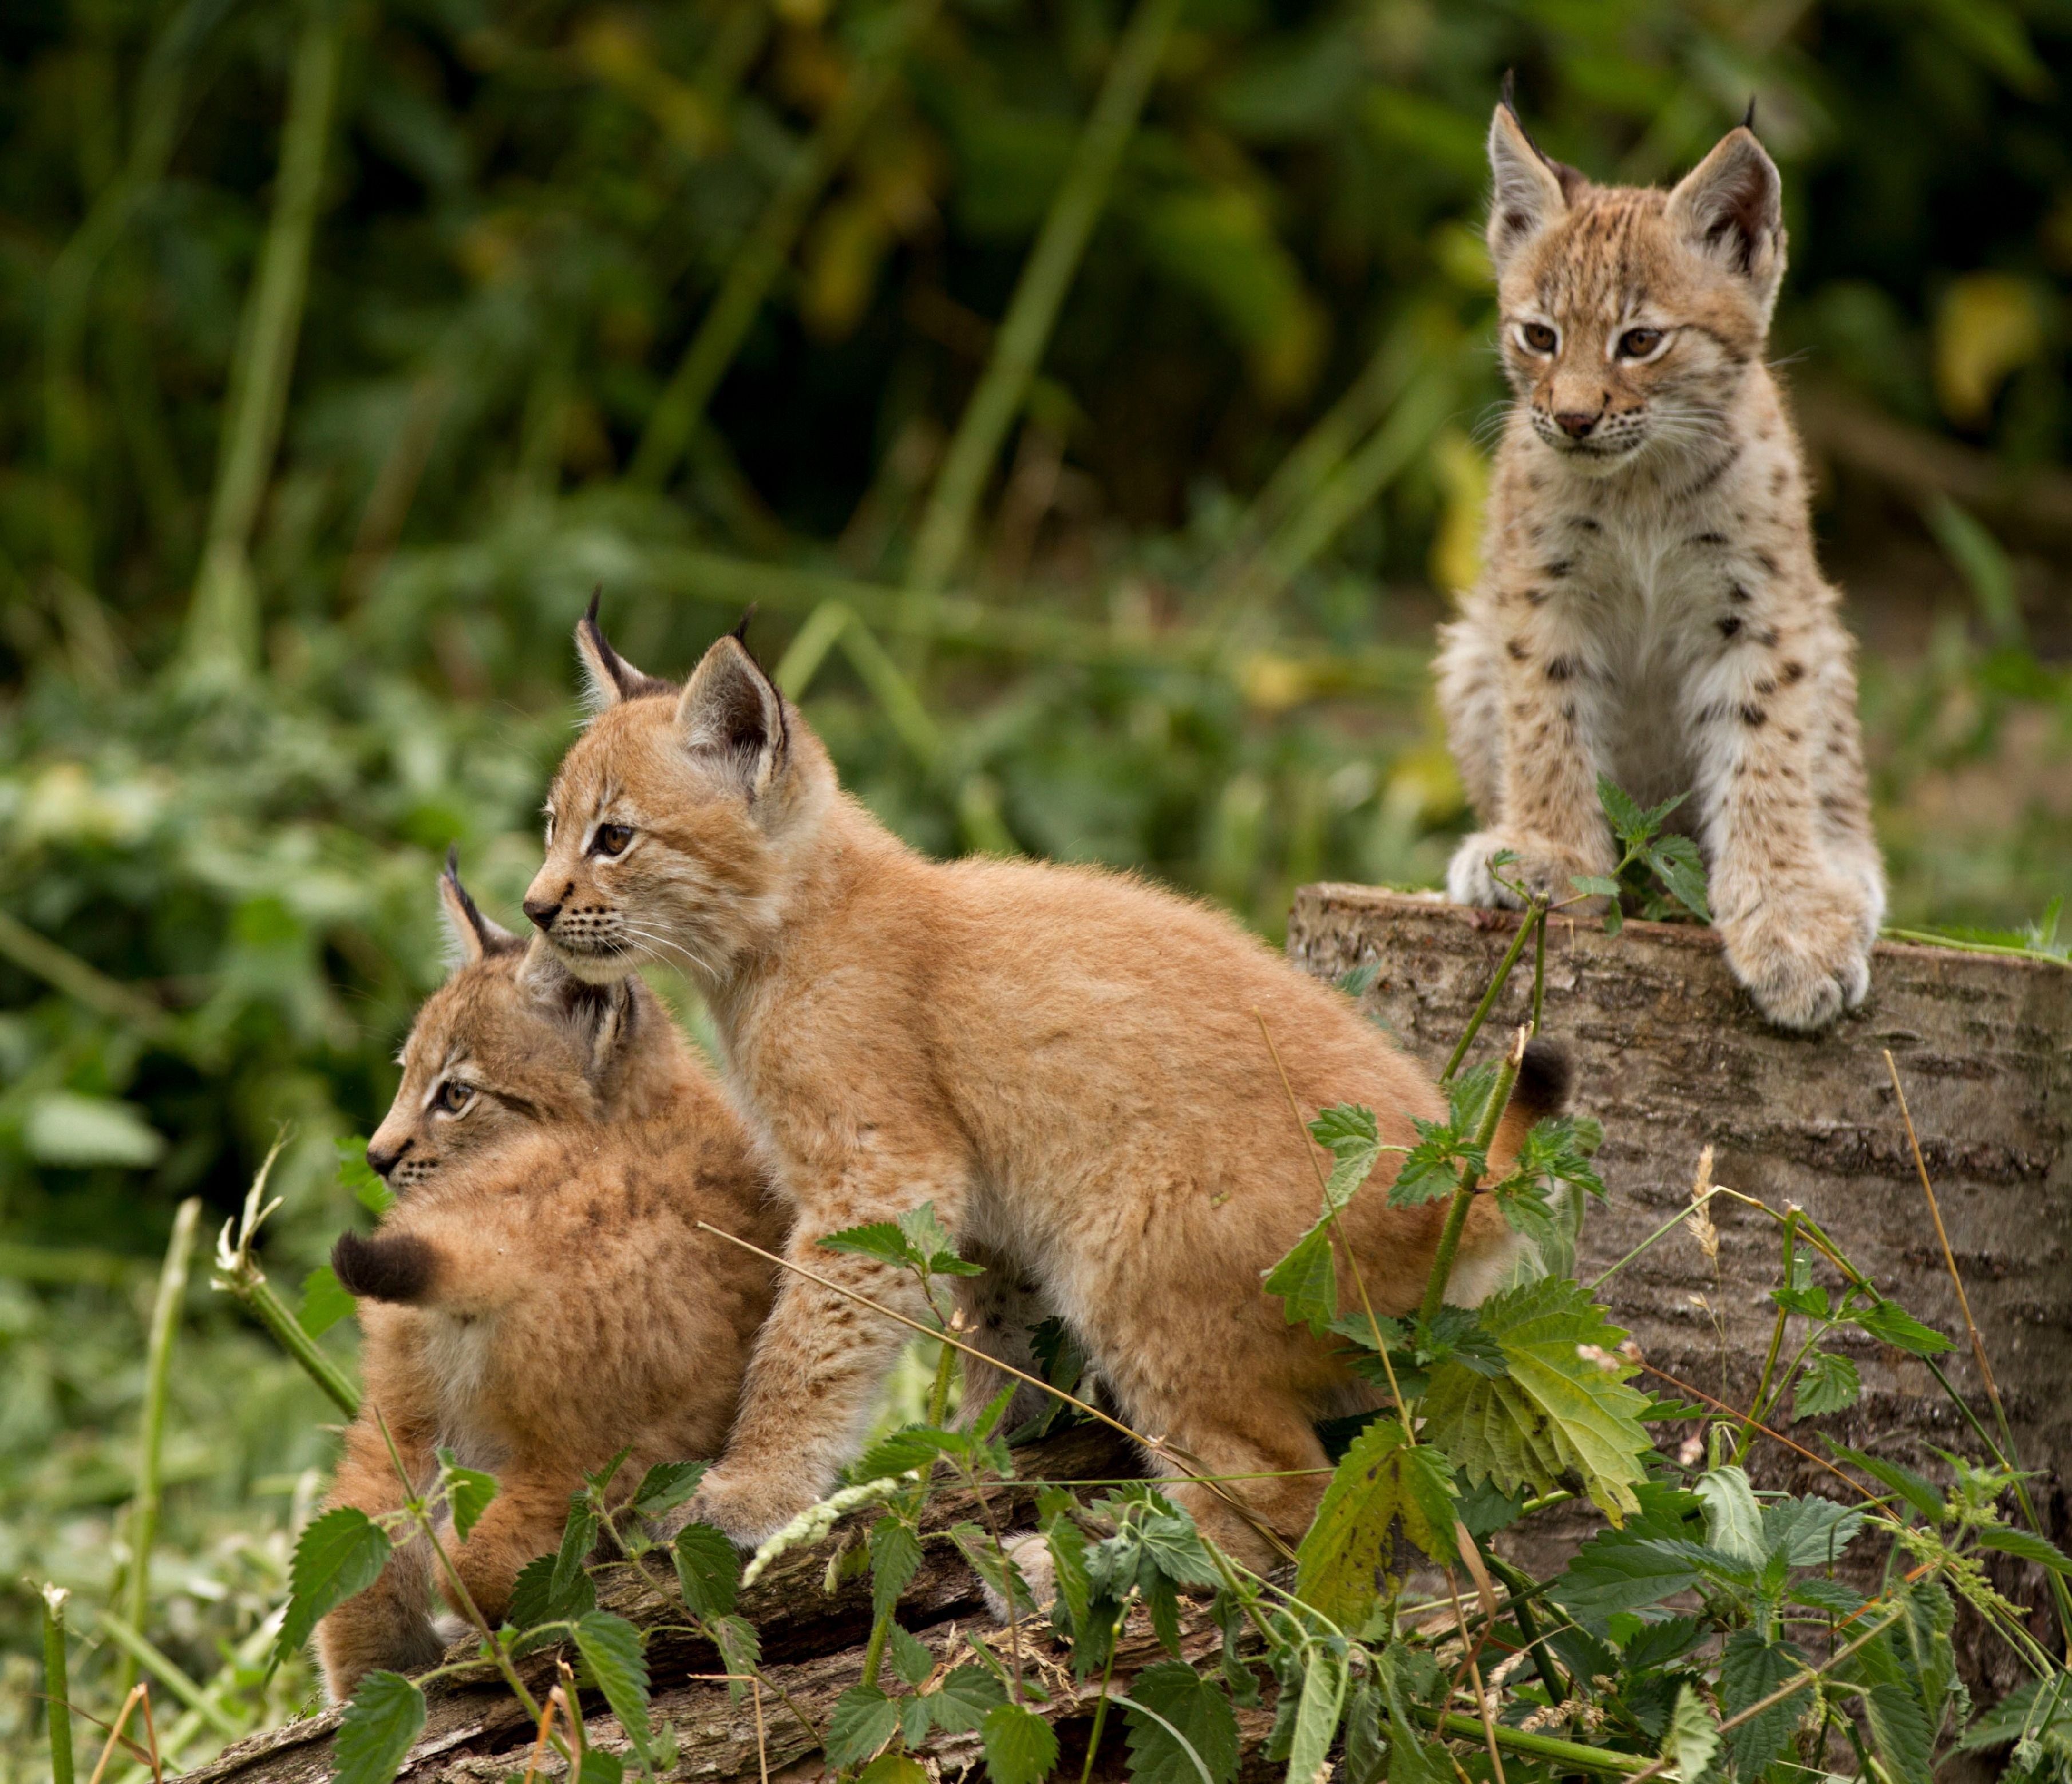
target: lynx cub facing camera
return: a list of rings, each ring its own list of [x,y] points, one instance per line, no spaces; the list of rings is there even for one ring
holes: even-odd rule
[[[1602,772],[1646,804],[1688,791],[1678,813],[1704,852],[1729,964],[1767,1017],[1786,1028],[1815,1029],[1862,1001],[1885,894],[1861,767],[1851,641],[1815,559],[1799,449],[1762,352],[1786,256],[1778,170],[1746,125],[1732,130],[1673,191],[1598,187],[1539,153],[1505,99],[1488,139],[1495,188],[1487,236],[1498,277],[1503,364],[1516,397],[1494,470],[1483,578],[1443,633],[1437,686],[1453,750],[1484,828],[1460,845],[1447,879],[1457,902],[1515,903],[1489,864],[1502,849],[1519,857],[1503,876],[1561,899],[1573,875],[1606,874],[1618,859],[1595,789]]]

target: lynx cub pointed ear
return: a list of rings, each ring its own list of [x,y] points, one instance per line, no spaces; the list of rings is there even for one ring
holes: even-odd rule
[[[1583,176],[1575,170],[1547,159],[1531,141],[1507,100],[1494,110],[1487,143],[1494,184],[1486,237],[1492,259],[1499,276],[1519,247],[1567,212],[1570,195],[1584,183]]]
[[[717,640],[707,652],[683,690],[676,713],[677,730],[688,750],[722,758],[752,800],[769,789],[783,765],[788,736],[782,697],[739,639],[730,635]]]
[[[446,865],[438,882],[441,901],[454,948],[461,964],[472,964],[488,956],[516,951],[524,945],[523,939],[483,915],[458,878],[456,849],[450,849]]]
[[[1781,216],[1781,179],[1777,167],[1749,128],[1743,125],[1729,132],[1696,169],[1671,191],[1665,215],[1671,226],[1698,251],[1749,282],[1766,311],[1774,299],[1785,263],[1786,236]]]
[[[602,589],[594,592],[587,610],[576,628],[576,646],[586,676],[588,700],[594,710],[602,711],[629,699],[676,692],[672,684],[643,673],[623,659],[606,640],[597,620]]]
[[[618,1066],[639,1023],[635,987],[631,977],[601,984],[579,980],[562,964],[541,939],[536,937],[519,969],[520,982],[540,1005],[567,1024],[578,1044],[587,1050],[583,1075],[593,1087],[601,1087]]]

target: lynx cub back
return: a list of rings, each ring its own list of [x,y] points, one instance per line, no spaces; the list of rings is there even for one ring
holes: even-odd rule
[[[786,1228],[740,1121],[652,994],[635,979],[610,988],[586,984],[483,919],[450,869],[441,890],[463,956],[451,979],[424,1007],[405,1049],[405,1085],[371,1151],[405,1191],[371,1239],[347,1233],[333,1254],[340,1280],[360,1299],[364,1408],[347,1433],[330,1502],[377,1515],[397,1510],[403,1494],[376,1414],[420,1491],[437,1476],[438,1447],[498,1477],[498,1496],[464,1541],[442,1534],[469,1593],[492,1622],[502,1616],[522,1565],[557,1545],[571,1490],[623,1446],[632,1449],[614,1485],[628,1491],[652,1463],[717,1455],[734,1418],[754,1333],[767,1312],[774,1287],[769,1265],[697,1229],[700,1219],[775,1250]],[[444,1589],[422,1540],[400,1546],[377,1583],[339,1607],[319,1626],[318,1646],[331,1696],[343,1699],[368,1669],[413,1670],[438,1658],[434,1618]]]
[[[551,792],[549,849],[525,910],[572,972],[609,984],[660,945],[693,960],[724,1045],[730,1079],[797,1215],[788,1256],[814,1274],[915,1317],[923,1310],[913,1279],[870,1259],[820,1248],[822,1235],[932,1203],[949,1229],[1026,1278],[1059,1314],[1134,1428],[1169,1439],[1231,1485],[1245,1515],[1198,1482],[1176,1490],[1208,1530],[1253,1560],[1269,1554],[1251,1520],[1292,1543],[1314,1513],[1327,1465],[1310,1420],[1367,1393],[1337,1351],[1288,1322],[1260,1277],[1317,1217],[1312,1143],[1297,1129],[1260,1023],[1268,1022],[1301,1106],[1365,1102],[1391,1142],[1414,1143],[1412,1120],[1443,1108],[1433,1083],[1337,993],[1305,976],[1221,915],[1122,875],[1018,861],[926,861],[841,791],[824,748],[734,638],[713,645],[681,692],[627,667],[586,619],[578,637],[605,708],[565,758]],[[902,1332],[818,1282],[788,1272],[757,1348],[734,1436],[689,1511],[745,1542],[759,1541],[813,1502],[854,1450]],[[1388,1206],[1389,1157],[1341,1219],[1374,1305],[1392,1313],[1415,1305],[1433,1258],[1444,1207]],[[1476,1203],[1453,1276],[1454,1299],[1475,1300],[1508,1272],[1515,1246],[1498,1208]]]
[[[1885,894],[1861,765],[1851,641],[1815,561],[1800,450],[1763,351],[1786,253],[1778,171],[1746,125],[1733,130],[1673,191],[1600,187],[1540,154],[1506,100],[1488,139],[1495,188],[1487,236],[1498,275],[1503,362],[1516,398],[1494,469],[1483,578],[1443,635],[1437,678],[1451,744],[1484,828],[1459,846],[1447,879],[1456,901],[1489,906],[1516,902],[1490,871],[1490,857],[1507,848],[1519,857],[1505,876],[1564,898],[1572,875],[1608,873],[1616,857],[1595,788],[1601,772],[1646,804],[1688,791],[1679,814],[1708,860],[1712,906],[1732,968],[1770,1019],[1790,1028],[1819,1027],[1863,998]]]

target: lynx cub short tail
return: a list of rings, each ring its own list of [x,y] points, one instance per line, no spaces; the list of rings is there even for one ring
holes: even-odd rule
[[[1767,1017],[1787,1028],[1817,1028],[1862,1001],[1885,895],[1860,759],[1851,641],[1815,559],[1800,450],[1763,352],[1785,255],[1778,172],[1749,128],[1737,128],[1672,191],[1599,187],[1540,154],[1507,102],[1496,109],[1489,142],[1495,187],[1487,235],[1498,279],[1502,357],[1516,399],[1494,469],[1482,579],[1442,635],[1437,686],[1453,751],[1484,828],[1462,844],[1447,876],[1455,900],[1486,906],[1515,902],[1489,865],[1507,848],[1519,858],[1504,876],[1564,898],[1572,875],[1606,874],[1616,858],[1595,787],[1603,772],[1646,804],[1688,791],[1679,812],[1708,860],[1713,910],[1731,967]]]
[[[551,792],[548,857],[526,899],[526,912],[572,972],[609,984],[659,948],[690,962],[721,1034],[731,1083],[797,1215],[788,1255],[820,1276],[914,1317],[923,1307],[908,1274],[817,1244],[822,1235],[932,1202],[950,1230],[1002,1261],[1057,1310],[1128,1422],[1240,1483],[1177,1490],[1216,1539],[1258,1561],[1301,1537],[1322,1494],[1326,1463],[1310,1420],[1364,1390],[1336,1350],[1289,1323],[1260,1278],[1318,1216],[1317,1151],[1296,1126],[1260,1022],[1268,1025],[1303,1110],[1354,1100],[1375,1109],[1385,1140],[1413,1143],[1412,1117],[1441,1114],[1434,1084],[1336,992],[1306,976],[1220,914],[1122,875],[1019,861],[931,862],[914,854],[841,791],[824,747],[734,638],[714,644],[680,692],[625,665],[587,619],[578,635],[602,709],[563,763]],[[787,1273],[761,1337],[729,1450],[689,1510],[745,1543],[761,1540],[820,1496],[857,1446],[902,1331],[815,1281]],[[1443,1206],[1391,1208],[1386,1192],[1396,1154],[1342,1217],[1367,1289],[1379,1309],[1400,1313],[1416,1303],[1434,1255]],[[1472,1298],[1499,1278],[1515,1243],[1486,1198],[1474,1206],[1453,1291]]]
[[[464,1541],[442,1534],[470,1594],[492,1623],[504,1613],[518,1570],[557,1544],[570,1492],[623,1445],[633,1449],[615,1483],[628,1492],[651,1463],[717,1455],[733,1420],[753,1335],[772,1301],[771,1267],[696,1228],[701,1219],[775,1251],[785,1227],[740,1122],[654,997],[636,978],[606,988],[572,979],[544,947],[528,963],[524,944],[487,924],[450,869],[442,889],[462,955],[455,973],[421,1011],[405,1050],[405,1084],[375,1145],[405,1193],[372,1238],[347,1233],[333,1253],[340,1281],[360,1299],[364,1410],[347,1430],[330,1502],[378,1515],[398,1509],[404,1493],[375,1416],[384,1420],[417,1491],[437,1477],[437,1447],[498,1477],[498,1496]],[[379,1581],[325,1618],[316,1638],[329,1693],[341,1700],[371,1668],[413,1670],[438,1658],[434,1618],[443,1591],[422,1540],[400,1546]]]

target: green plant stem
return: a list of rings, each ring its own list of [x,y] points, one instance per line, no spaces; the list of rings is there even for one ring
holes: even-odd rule
[[[226,418],[204,549],[182,642],[184,661],[191,675],[246,674],[257,664],[259,631],[257,596],[249,561],[249,544],[271,474],[286,410],[305,301],[311,241],[322,194],[323,162],[335,106],[345,12],[337,0],[305,0],[306,9],[290,78],[273,211],[240,331],[225,401]]]
[[[1462,1230],[1477,1189],[1478,1174],[1472,1164],[1464,1164],[1441,1235],[1420,1308],[1420,1317],[1428,1328],[1439,1314]],[[1477,1152],[1486,1153],[1507,1106],[1522,1061],[1525,1031],[1519,1030],[1518,1040],[1500,1069],[1474,1141]]]
[[[0,957],[43,980],[76,1001],[155,1041],[167,1038],[172,1026],[171,1018],[147,996],[101,972],[97,968],[5,912],[0,912]]]
[[[173,1661],[126,1620],[104,1610],[97,1619],[98,1627],[135,1663],[160,1680],[178,1700],[225,1738],[234,1740],[245,1732],[218,1702],[187,1676]]]
[[[1138,0],[1000,327],[987,367],[960,418],[919,528],[906,582],[913,590],[931,594],[946,585],[963,557],[975,510],[1005,436],[1020,407],[1142,110],[1182,6],[1180,0]]]
[[[845,90],[791,164],[750,235],[734,255],[726,277],[648,420],[629,469],[629,481],[651,490],[664,487],[704,418],[705,410],[804,228],[812,210],[890,92],[906,50],[935,15],[940,0],[906,0],[860,55]]]
[[[928,1424],[939,1428],[946,1415],[948,1395],[952,1374],[956,1366],[957,1353],[950,1345],[941,1345],[929,1400]]]
[[[1740,1465],[1755,1438],[1756,1421],[1765,1416],[1769,1391],[1780,1351],[1789,1314],[1786,1309],[1779,1305],[1756,1391],[1731,1461]],[[1787,1291],[1793,1286],[1795,1261],[1795,1242],[1799,1211],[1794,1207],[1787,1211],[1782,1237],[1783,1282]]]
[[[876,1687],[894,1617],[894,1609],[889,1608],[874,1622],[862,1664],[860,1682],[865,1687]]]
[[[1108,1696],[1119,1635],[1128,1612],[1130,1598],[1127,1597],[1109,1633],[1108,1650],[1080,1778],[1080,1784],[1090,1784],[1094,1759],[1103,1733],[1109,1700]]]
[[[1531,1032],[1536,1038],[1542,1033],[1545,976],[1547,913],[1543,908],[1534,927],[1535,935],[1534,975],[1531,1005]]]
[[[1480,1742],[1492,1737],[1499,1747],[1554,1762],[1557,1766],[1614,1775],[1638,1774],[1648,1770],[1651,1763],[1644,1755],[1626,1754],[1496,1724],[1492,1730],[1478,1718],[1452,1712],[1438,1712],[1420,1704],[1412,1704],[1412,1713],[1428,1726],[1447,1735]]]
[[[1688,1219],[1692,1213],[1708,1205],[1714,1194],[1725,1193],[1713,1188],[1651,1232],[1649,1235],[1585,1286],[1593,1297],[1603,1284],[1626,1267]]]
[[[130,1553],[125,1581],[125,1621],[133,1630],[142,1630],[150,1615],[150,1551],[155,1540],[160,1504],[163,1436],[168,1408],[171,1365],[201,1206],[199,1198],[190,1198],[178,1208],[159,1279],[150,1320],[135,1490],[125,1530]],[[136,1659],[126,1652],[117,1675],[119,1693],[126,1694],[136,1680]]]
[[[47,1584],[41,1589],[44,1695],[52,1784],[74,1784],[73,1732],[69,1692],[65,1605],[69,1595],[63,1588]]]
[[[1450,1085],[1473,1042],[1490,1014],[1528,939],[1545,922],[1545,906],[1537,904],[1525,916],[1469,1022],[1449,1057],[1440,1079],[1441,1088]]]
[[[1511,1614],[1532,1654],[1536,1671],[1553,1704],[1565,1701],[1569,1694],[1570,1685],[1544,1646],[1529,1601],[1535,1584],[1486,1547],[1482,1552],[1487,1568],[1504,1585]]]
[[[216,1285],[238,1300],[349,1419],[357,1416],[360,1404],[360,1395],[340,1367],[326,1354],[284,1303],[247,1252],[235,1272],[218,1274]]]

